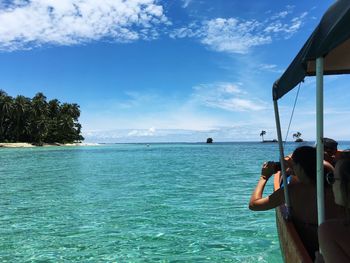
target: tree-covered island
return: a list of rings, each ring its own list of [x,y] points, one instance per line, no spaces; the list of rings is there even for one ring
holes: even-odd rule
[[[21,95],[14,98],[10,96],[4,91],[0,89],[0,142],[12,143],[13,142],[25,142],[40,145],[47,143],[51,144],[58,143],[60,144],[78,142],[85,140],[81,134],[81,125],[78,121],[80,114],[79,104],[62,103],[56,99],[48,101],[44,94],[39,92],[31,99]]]

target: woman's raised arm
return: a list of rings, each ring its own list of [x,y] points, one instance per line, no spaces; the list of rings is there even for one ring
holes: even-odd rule
[[[272,209],[284,203],[284,196],[283,189],[279,189],[270,195],[266,197],[263,197],[263,192],[266,184],[269,178],[273,175],[274,171],[274,163],[272,162],[266,162],[268,163],[264,163],[262,168],[261,175],[260,177],[257,185],[251,196],[251,198],[249,204],[249,209],[256,211],[262,211]]]

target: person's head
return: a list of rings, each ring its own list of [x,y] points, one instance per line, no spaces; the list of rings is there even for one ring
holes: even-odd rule
[[[337,150],[338,143],[334,140],[330,138],[323,138],[324,150],[326,153],[330,155],[331,156],[336,154]]]
[[[335,202],[339,205],[345,206],[346,207],[350,207],[350,160],[348,159],[343,159],[338,161],[335,168],[334,179],[329,182],[333,184],[333,191]]]
[[[293,170],[295,174],[301,182],[308,183],[313,183],[313,185],[316,181],[316,150],[314,147],[308,146],[301,146],[294,151],[292,155],[293,164]]]

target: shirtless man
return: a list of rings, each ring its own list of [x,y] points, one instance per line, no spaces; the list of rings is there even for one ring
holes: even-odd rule
[[[324,147],[324,160],[327,161],[335,167],[337,161],[341,160],[339,159],[350,158],[350,151],[346,150],[345,151],[339,150],[338,151],[337,145],[338,147],[338,142],[330,138],[325,138],[323,139]]]

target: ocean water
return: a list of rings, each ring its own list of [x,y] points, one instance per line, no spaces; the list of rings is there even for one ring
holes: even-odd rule
[[[278,144],[260,143],[215,143],[211,145],[203,144],[121,144],[88,147],[59,147],[12,149],[0,149],[0,262],[282,262],[276,227],[274,210],[262,212],[253,212],[248,209],[250,195],[260,175],[262,161],[278,159]],[[287,145],[286,153],[291,152],[297,145],[292,143]],[[268,183],[266,193],[272,192],[272,182]]]

